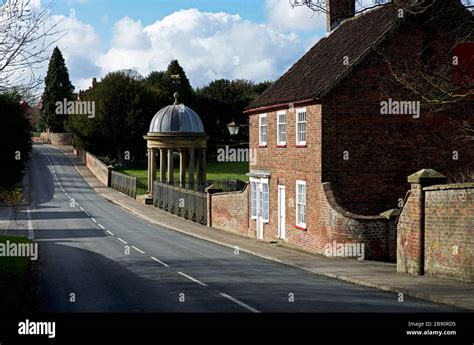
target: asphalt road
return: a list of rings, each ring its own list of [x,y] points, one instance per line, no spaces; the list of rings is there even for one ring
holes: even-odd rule
[[[40,310],[51,312],[418,312],[453,311],[457,309],[406,297],[401,304],[396,294],[360,286],[313,274],[244,253],[236,254],[230,249],[147,223],[106,200],[89,187],[63,152],[47,146],[34,146],[30,170],[35,202],[30,211],[35,239],[39,244]]]

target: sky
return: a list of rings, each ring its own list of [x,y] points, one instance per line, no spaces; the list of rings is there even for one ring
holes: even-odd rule
[[[56,0],[50,14],[50,23],[59,23],[58,30],[64,30],[64,34],[57,43],[66,61],[71,80],[76,90],[89,88],[93,77],[102,78],[109,72],[121,69],[134,69],[144,76],[155,70],[165,70],[172,59],[177,59],[184,69],[193,87],[200,87],[218,78],[245,79],[256,81],[275,80],[280,76],[326,33],[324,16],[315,14],[306,7],[292,8],[287,0],[78,0]],[[34,9],[45,8],[50,2],[46,0],[31,0]]]

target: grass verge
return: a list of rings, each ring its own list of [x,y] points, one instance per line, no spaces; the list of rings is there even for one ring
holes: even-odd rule
[[[28,257],[10,257],[0,256],[0,313],[27,313],[35,310],[35,304],[34,291],[36,286],[34,270],[35,272],[34,262]],[[7,240],[11,243],[32,243],[32,241],[25,237],[4,236],[0,236],[0,243],[6,243]]]

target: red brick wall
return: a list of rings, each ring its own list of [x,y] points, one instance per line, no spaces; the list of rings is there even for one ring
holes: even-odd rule
[[[420,197],[422,192],[422,188],[420,184],[412,184],[409,196],[400,214],[397,226],[397,271],[401,273],[420,274],[421,266],[420,260],[422,253],[420,252],[421,246],[420,229],[422,220],[421,215],[422,203]]]
[[[250,169],[271,170],[271,176],[269,180],[270,202],[270,220],[264,227],[263,234],[266,241],[278,239],[278,185],[286,185],[286,236],[289,244],[312,252],[321,252],[326,242],[320,235],[322,221],[319,212],[323,204],[321,200],[322,195],[320,171],[320,162],[321,108],[318,104],[306,105],[308,130],[307,135],[307,147],[296,147],[296,112],[286,108],[286,147],[277,147],[277,113],[278,109],[267,113],[267,148],[259,148],[259,114],[250,115],[250,148],[256,150],[256,162],[251,162]],[[307,184],[307,230],[296,229],[295,199],[296,180],[304,180]],[[250,220],[250,236],[256,238],[256,221]]]
[[[431,275],[457,279],[464,281],[474,282],[474,183],[469,184],[436,186],[425,188],[425,273]]]
[[[259,131],[259,114],[250,115],[250,148],[257,151],[256,162],[251,162],[250,170],[267,170],[271,172],[269,180],[270,204],[270,218],[268,223],[263,226],[264,241],[278,240],[278,185],[286,185],[286,243],[290,246],[316,253],[323,253],[326,245],[335,241],[339,243],[365,243],[365,258],[388,260],[388,239],[390,235],[394,237],[392,223],[383,217],[365,217],[347,212],[339,206],[333,191],[328,184],[322,185],[320,168],[321,160],[321,106],[317,104],[306,105],[308,130],[307,137],[307,148],[296,147],[296,111],[287,111],[287,144],[285,148],[277,147],[277,137],[276,133],[277,121],[276,115],[278,110],[267,112],[267,147],[263,148],[259,147],[258,139]],[[302,230],[295,226],[296,220],[296,180],[307,181],[307,230]],[[256,224],[255,220],[250,220],[250,237],[256,238]]]
[[[378,51],[374,51],[359,65],[355,66],[349,76],[344,80],[323,100],[322,163],[322,182],[330,181],[340,194],[342,206],[354,213],[376,215],[385,210],[398,207],[398,201],[410,187],[406,181],[406,176],[423,168],[432,168],[448,176],[466,168],[474,169],[474,142],[465,142],[460,140],[458,122],[462,119],[468,119],[474,123],[474,102],[468,101],[436,113],[428,114],[428,108],[421,108],[421,117],[416,119],[409,115],[380,115],[380,102],[389,98],[405,101],[415,101],[420,99],[403,88],[393,79],[383,56],[378,53],[384,53],[394,64],[398,61],[408,61],[419,53],[427,33],[415,27],[409,25],[404,29],[394,32]],[[450,58],[448,46],[438,47],[445,58]],[[458,151],[459,159],[453,161],[453,151]],[[344,151],[349,152],[349,160],[343,160]]]
[[[248,236],[249,214],[249,188],[248,184],[242,192],[220,193],[212,194],[210,206],[211,214],[211,226],[221,229],[236,233],[243,236]]]

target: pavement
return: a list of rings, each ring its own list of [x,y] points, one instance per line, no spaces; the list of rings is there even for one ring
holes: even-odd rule
[[[395,264],[371,261],[358,261],[353,259],[337,258],[330,258],[301,251],[279,244],[272,244],[257,240],[243,237],[223,230],[204,226],[184,220],[154,207],[143,204],[119,192],[105,186],[94,176],[78,157],[73,154],[72,147],[58,147],[69,159],[87,184],[104,198],[146,222],[153,225],[227,248],[234,252],[250,254],[249,261],[254,257],[258,257],[313,274],[313,277],[321,277],[336,278],[337,280],[356,284],[362,287],[374,288],[390,292],[393,298],[397,300],[402,293],[406,302],[407,296],[460,308],[474,310],[474,285],[455,281],[427,276],[413,276],[397,273]],[[304,279],[310,280],[311,275],[306,275]],[[52,146],[47,150],[52,153]],[[347,306],[346,312],[352,308]],[[387,311],[392,307],[388,307],[383,311]],[[338,308],[328,308],[334,310]]]

